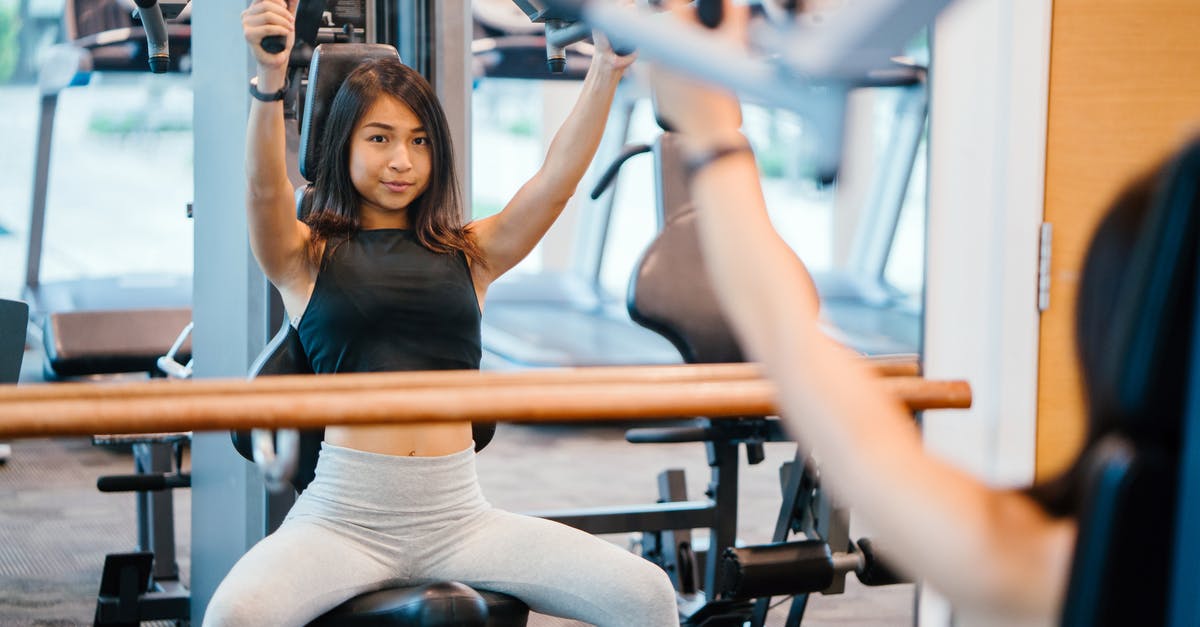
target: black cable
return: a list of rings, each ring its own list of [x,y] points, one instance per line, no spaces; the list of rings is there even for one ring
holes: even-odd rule
[[[786,602],[795,598],[795,595],[789,595],[784,597],[779,601],[773,604],[768,606],[768,612],[773,609],[781,605]]]

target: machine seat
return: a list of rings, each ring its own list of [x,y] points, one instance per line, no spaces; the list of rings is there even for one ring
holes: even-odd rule
[[[182,329],[190,323],[192,317],[191,308],[146,309],[93,311],[66,311],[48,314],[43,328],[47,376],[51,378],[134,372],[157,372],[156,360],[169,351]],[[189,342],[179,350],[178,356],[185,361],[190,358],[191,347]]]
[[[313,627],[330,627],[334,626],[359,627],[520,627],[526,625],[529,611],[525,604],[514,597],[489,591],[477,591],[463,584],[455,582],[438,582],[419,586],[390,588],[354,597],[309,624]]]

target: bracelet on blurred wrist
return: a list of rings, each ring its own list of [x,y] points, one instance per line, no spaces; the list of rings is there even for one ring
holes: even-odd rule
[[[753,149],[749,142],[743,137],[739,140],[732,140],[692,152],[685,160],[685,169],[689,180],[702,170],[716,162],[735,155],[746,153],[753,154]]]

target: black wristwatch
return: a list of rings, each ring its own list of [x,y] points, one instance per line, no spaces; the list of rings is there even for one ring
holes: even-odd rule
[[[249,91],[252,97],[263,102],[273,102],[283,100],[290,85],[290,79],[285,79],[285,84],[280,90],[270,93],[263,93],[258,90],[257,85],[257,76],[250,78],[249,87]]]

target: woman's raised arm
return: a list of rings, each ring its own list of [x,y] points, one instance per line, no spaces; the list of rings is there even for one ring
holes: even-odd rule
[[[309,228],[296,218],[292,185],[287,174],[283,100],[265,101],[253,97],[248,121],[246,157],[248,226],[252,251],[267,277],[282,290],[298,279],[306,277]],[[294,12],[296,0],[257,0],[242,13],[245,37],[257,61],[256,89],[262,94],[273,94],[285,88],[287,77],[287,64],[294,38]],[[262,49],[262,39],[271,36],[284,36],[286,47],[276,54]]]
[[[1033,500],[1018,492],[993,489],[955,467],[926,453],[914,420],[861,363],[820,331],[817,316],[819,305],[806,267],[771,226],[754,160],[740,131],[740,111],[734,97],[657,70],[653,79],[662,115],[679,131],[694,170],[690,190],[698,212],[701,247],[723,309],[749,358],[761,362],[767,375],[778,384],[784,421],[803,447],[815,450],[822,464],[822,481],[877,533],[882,548],[902,571],[926,579],[954,602],[1030,619],[1055,617],[1064,592],[1074,541],[1074,523],[1049,517]],[[745,13],[726,4],[726,23],[713,35],[742,40]],[[691,19],[691,10],[680,10],[680,19]]]
[[[476,270],[477,278],[489,283],[514,266],[531,251],[561,213],[591,163],[602,137],[616,89],[625,70],[634,60],[634,55],[621,56],[614,53],[604,38],[596,34],[596,51],[583,85],[581,94],[570,114],[553,138],[542,166],[532,178],[524,184],[500,213],[472,223],[472,229],[487,261],[487,266]]]

